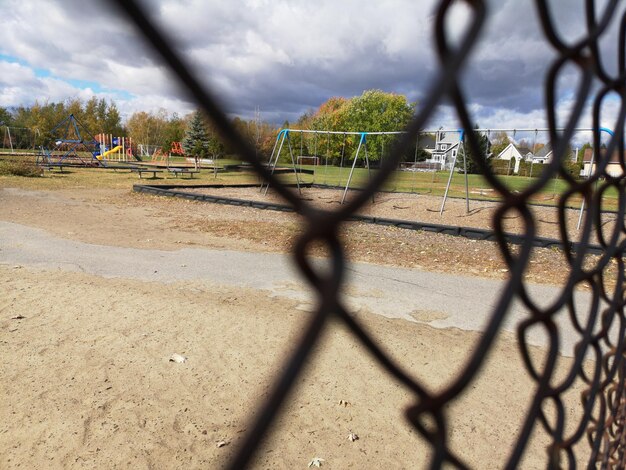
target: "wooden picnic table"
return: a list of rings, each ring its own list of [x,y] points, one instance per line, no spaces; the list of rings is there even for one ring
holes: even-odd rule
[[[140,179],[142,179],[143,172],[144,173],[152,173],[152,179],[157,178],[157,173],[161,173],[165,170],[160,169],[150,168],[132,168],[130,172],[134,172],[138,173]]]
[[[196,174],[200,172],[200,170],[189,168],[168,168],[169,172],[173,174],[177,179],[180,174],[182,179],[185,175],[189,175],[189,178],[193,178],[195,173]]]

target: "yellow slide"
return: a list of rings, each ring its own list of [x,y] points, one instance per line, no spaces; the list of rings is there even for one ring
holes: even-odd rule
[[[120,145],[119,145],[107,151],[102,154],[102,157],[105,157],[113,153],[115,153],[123,149],[124,148]]]

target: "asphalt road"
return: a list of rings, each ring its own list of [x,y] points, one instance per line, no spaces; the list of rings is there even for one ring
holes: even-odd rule
[[[86,273],[107,278],[124,278],[167,283],[180,281],[197,280],[228,286],[242,286],[270,291],[271,295],[282,296],[301,300],[303,309],[311,302],[311,294],[289,255],[186,248],[175,251],[152,250],[96,245],[59,238],[39,229],[12,223],[0,221],[0,264],[52,270],[62,270]],[[436,328],[457,328],[465,330],[481,331],[493,310],[505,285],[503,281],[357,263],[348,265],[346,303],[353,309],[364,309],[380,315],[427,323]],[[564,311],[558,314],[562,354],[571,356],[577,336]],[[519,321],[528,317],[528,312],[519,302],[515,302],[510,309],[503,327],[513,333]],[[537,285],[530,288],[534,299],[539,299],[543,306],[548,305],[558,296],[559,288]],[[582,312],[588,312],[591,298],[588,293],[580,292],[576,294],[576,304]],[[545,346],[547,336],[538,328],[527,337],[532,345]]]

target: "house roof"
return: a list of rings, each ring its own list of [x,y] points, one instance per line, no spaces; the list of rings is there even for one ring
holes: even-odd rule
[[[540,149],[537,152],[534,156],[534,158],[544,158],[548,156],[552,151],[550,143],[548,143]]]
[[[591,148],[586,148],[583,157],[583,163],[591,163],[593,153],[593,149]],[[611,163],[619,163],[620,161],[620,156],[618,151],[614,151],[609,161]],[[606,152],[606,150],[605,149],[601,149],[601,153],[603,156]],[[597,161],[597,158],[594,160]]]
[[[424,134],[426,135],[419,135],[419,137],[417,143],[418,148],[427,149],[434,149],[436,144],[436,139],[434,135],[428,134]]]
[[[519,146],[513,143],[509,143],[497,156],[496,158],[498,158],[510,147],[514,148],[519,154],[522,157],[526,156],[528,153],[532,153],[531,150],[526,147],[522,146]]]
[[[456,131],[438,131],[438,135],[437,135],[439,143],[445,143],[450,144],[459,143],[461,136],[460,132]]]

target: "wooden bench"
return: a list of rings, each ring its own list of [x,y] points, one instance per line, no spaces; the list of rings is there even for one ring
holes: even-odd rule
[[[188,174],[189,178],[193,178],[195,173],[196,174],[200,172],[200,170],[191,169],[189,168],[169,168],[169,172],[173,174],[177,179],[180,174],[182,179],[186,174],[187,176]]]
[[[144,173],[152,173],[152,179],[158,178],[157,177],[157,173],[162,173],[163,171],[162,169],[144,168],[132,168],[130,172],[134,172],[138,173],[140,179],[142,179],[143,172]]]

